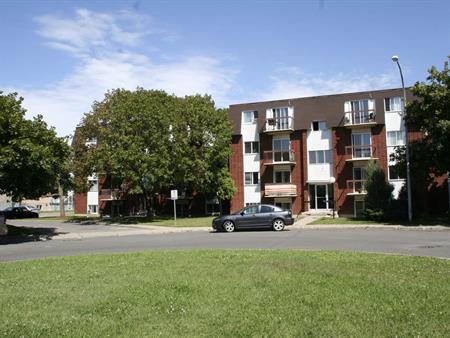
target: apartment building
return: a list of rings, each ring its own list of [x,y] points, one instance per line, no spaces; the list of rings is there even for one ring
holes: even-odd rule
[[[232,155],[230,162],[230,170],[238,191],[230,203],[231,211],[235,211],[244,206],[256,203],[269,203],[292,209],[294,213],[306,212],[313,213],[331,213],[334,209],[339,215],[358,216],[364,208],[366,175],[367,162],[371,159],[376,159],[385,172],[390,183],[394,185],[394,196],[396,197],[405,181],[389,159],[396,146],[405,144],[406,138],[402,114],[402,89],[381,90],[240,104],[230,105],[229,115],[233,124]],[[413,132],[407,136],[411,139],[419,136]],[[412,94],[407,90],[407,100],[413,99]]]

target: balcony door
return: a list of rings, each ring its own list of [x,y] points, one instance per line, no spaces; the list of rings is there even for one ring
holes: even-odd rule
[[[334,195],[333,184],[310,184],[309,188],[310,210],[323,210],[332,209],[334,201]]]
[[[365,185],[367,178],[367,171],[366,167],[353,167],[354,192],[364,192],[365,190]]]
[[[352,136],[352,142],[353,150],[352,152],[353,158],[360,158],[371,157],[372,153],[371,144],[371,134],[369,133],[353,133]]]
[[[289,138],[280,138],[278,139],[273,139],[272,145],[273,153],[273,161],[276,162],[287,162],[289,161],[290,153],[290,142]]]
[[[274,109],[273,110],[273,117],[275,121],[276,130],[281,130],[288,129],[289,127],[288,108],[276,108]]]

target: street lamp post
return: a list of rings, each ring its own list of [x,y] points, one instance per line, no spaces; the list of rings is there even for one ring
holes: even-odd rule
[[[406,140],[406,160],[407,178],[406,176],[408,203],[408,219],[411,224],[412,221],[412,212],[411,193],[410,170],[409,146],[408,141],[408,130],[406,122],[404,120]],[[399,56],[392,56],[392,61],[396,63],[399,69],[402,84],[403,94],[403,105],[402,118],[405,119],[406,113],[406,93],[402,71],[399,61]]]

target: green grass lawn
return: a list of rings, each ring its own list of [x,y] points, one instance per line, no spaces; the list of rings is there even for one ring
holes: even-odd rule
[[[190,251],[159,251],[129,254],[91,255],[18,262],[0,263],[0,337],[60,337],[64,336],[89,337],[218,337],[293,337],[306,336],[361,337],[445,337],[450,331],[450,261],[427,258],[386,255],[286,250],[194,250]]]
[[[66,219],[69,222],[77,223],[87,221],[102,222],[108,224],[116,223],[127,224],[139,224],[156,226],[179,227],[211,227],[213,217],[209,216],[199,217],[189,217],[177,218],[176,226],[174,223],[173,217],[167,216],[157,216],[152,218],[146,217],[133,217],[107,218],[101,219],[98,217],[71,216]]]
[[[316,225],[314,224],[399,224],[408,225],[408,223],[404,221],[395,222],[395,221],[386,223],[366,220],[364,219],[359,219],[343,217],[338,217],[333,219],[332,217],[322,217],[308,224]],[[426,226],[435,225],[450,226],[450,219],[448,215],[435,215],[431,216],[420,216],[413,218],[412,226],[422,225]]]

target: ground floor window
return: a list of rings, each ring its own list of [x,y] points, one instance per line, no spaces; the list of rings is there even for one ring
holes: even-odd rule
[[[334,197],[334,189],[333,184],[309,184],[309,198],[310,210],[329,209],[333,209]]]
[[[354,203],[354,216],[357,218],[359,218],[363,216],[363,212],[365,208],[365,201],[363,200],[355,200]]]
[[[93,214],[97,213],[97,207],[99,206],[95,205],[89,205],[88,208],[88,212],[91,213],[95,213]]]
[[[274,205],[275,205],[283,209],[288,210],[292,210],[292,199],[290,198],[275,198],[274,201]]]

